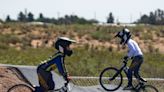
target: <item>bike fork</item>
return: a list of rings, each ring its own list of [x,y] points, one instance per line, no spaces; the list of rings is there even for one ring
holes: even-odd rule
[[[118,71],[113,77],[109,79],[111,81],[115,79],[120,73],[120,71]]]

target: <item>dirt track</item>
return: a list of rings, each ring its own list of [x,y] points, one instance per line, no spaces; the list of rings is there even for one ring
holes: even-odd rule
[[[21,77],[18,73],[16,69],[11,67],[0,67],[0,92],[7,92],[7,91],[11,86],[22,83],[25,83]],[[21,92],[20,90],[19,92]]]

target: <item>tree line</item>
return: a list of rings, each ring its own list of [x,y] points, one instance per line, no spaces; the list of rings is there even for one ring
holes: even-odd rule
[[[86,20],[88,19],[78,17],[77,15],[66,15],[63,17],[57,18],[59,19],[45,17],[42,13],[40,13],[38,18],[35,19],[34,16],[34,14],[30,12],[26,14],[27,13],[20,12],[18,15],[17,20],[15,20],[11,19],[10,15],[7,15],[6,20],[5,18],[5,22],[42,22],[46,23],[61,24],[87,24],[98,23],[98,21],[94,19]]]
[[[164,11],[160,9],[155,10],[153,13],[152,11],[148,14],[150,15],[144,14],[135,22],[132,23],[141,24],[141,23],[145,24],[160,25],[164,25]],[[113,12],[110,12],[107,18],[107,23],[114,23],[115,21],[115,19],[112,13]],[[118,20],[117,22],[119,22]]]
[[[7,15],[5,22],[42,22],[46,23],[61,24],[88,24],[99,23],[99,21],[95,19],[92,19],[88,20],[84,18],[81,18],[76,15],[66,15],[63,17],[57,18],[59,19],[45,17],[42,13],[40,13],[38,18],[35,19],[34,16],[34,14],[30,12],[29,13],[25,13],[21,12],[18,15],[17,20],[15,20],[11,19],[10,15]],[[144,14],[136,21],[132,23],[136,23],[140,24],[138,23],[148,24],[159,25],[163,25],[164,23],[164,11],[160,9],[155,10],[154,12],[150,12],[149,14],[150,15]],[[115,23],[115,17],[114,17],[112,12],[109,12],[109,15],[107,16],[106,23]],[[1,23],[3,21],[1,20],[0,20]],[[119,22],[118,20],[117,22]]]
[[[150,12],[149,15],[144,14],[144,16],[143,14],[137,22],[138,23],[150,24],[157,25],[163,25],[164,23],[164,11],[160,9],[155,10],[154,12]]]
[[[12,19],[11,19],[10,15],[7,15],[6,20],[5,18],[5,22],[42,22],[46,23],[61,24],[88,24],[99,23],[99,21],[95,19],[92,19],[88,20],[84,18],[81,18],[76,15],[66,15],[63,17],[57,18],[59,19],[45,17],[42,13],[40,13],[38,18],[35,19],[34,16],[34,14],[30,12],[28,13],[25,12],[25,13],[21,11],[18,15],[17,19],[16,20]],[[110,12],[107,18],[106,24],[107,23],[114,23],[114,17],[112,13],[113,12]],[[0,22],[2,22],[1,20]]]

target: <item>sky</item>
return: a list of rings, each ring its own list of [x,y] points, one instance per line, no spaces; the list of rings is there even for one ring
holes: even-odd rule
[[[96,19],[101,22],[106,22],[108,16],[111,11],[113,15],[116,22],[116,20],[123,23],[128,23],[133,22],[140,18],[141,15],[146,14],[148,15],[152,10],[153,12],[158,9],[160,9],[164,10],[164,0],[0,0],[0,19],[1,19],[5,20],[7,15],[11,15],[9,16],[13,19],[17,19],[18,14],[20,11],[24,12],[26,8],[27,10],[27,12],[31,12],[33,13],[35,18],[37,18],[41,12],[46,17],[52,18],[56,18],[65,16],[66,14],[69,15],[77,15],[80,17],[82,17],[88,19]]]

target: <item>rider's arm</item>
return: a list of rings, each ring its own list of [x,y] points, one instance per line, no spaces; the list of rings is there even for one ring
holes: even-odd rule
[[[128,58],[129,58],[133,57],[135,50],[135,48],[132,42],[130,42],[132,41],[128,42],[127,46],[128,44],[128,55],[127,53]]]
[[[55,63],[56,63],[58,70],[61,75],[65,77],[66,75],[66,69],[64,64],[64,60],[63,59],[65,58],[61,57],[57,57],[56,59],[57,59]]]
[[[46,72],[47,71],[55,70],[56,68],[57,67],[60,74],[63,75],[64,72],[65,74],[65,70],[62,65],[63,65],[62,62],[62,56],[58,56],[52,59],[48,62],[49,67],[46,68]]]

